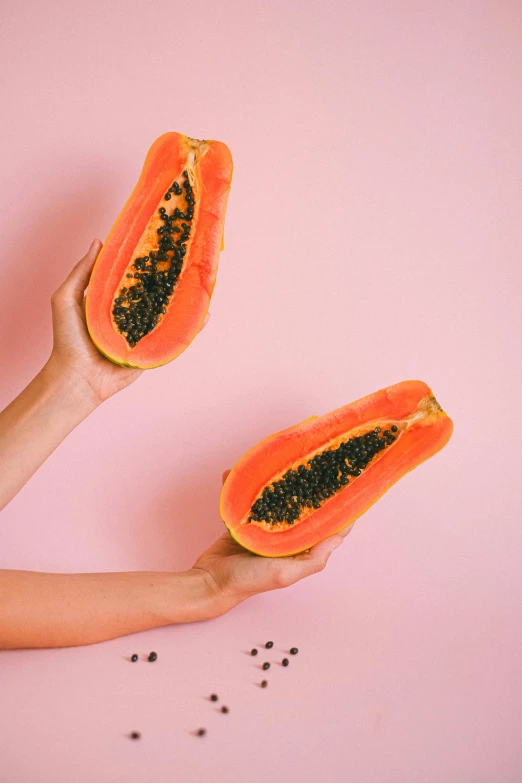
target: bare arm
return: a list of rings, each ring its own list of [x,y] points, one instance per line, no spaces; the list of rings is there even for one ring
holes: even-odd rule
[[[67,377],[52,376],[46,366],[21,393],[0,415],[0,510],[12,499],[47,458],[73,429],[96,407]]]
[[[35,647],[59,647],[92,644],[136,632],[169,624],[207,619],[220,613],[216,596],[210,591],[201,575],[195,572],[169,573],[153,572],[59,574],[4,570],[0,572],[0,649]]]
[[[220,616],[255,594],[288,586],[323,569],[333,551],[341,544],[351,528],[347,528],[340,533],[325,540],[308,551],[292,557],[278,558],[259,557],[245,550],[226,532],[199,557],[190,570],[181,573],[145,572],[84,574],[51,574],[22,571],[0,571],[0,649],[73,646],[91,644],[165,625],[205,620]]]
[[[45,366],[22,392],[0,415],[0,510],[10,501],[69,433],[103,401],[136,379],[142,371],[119,367],[103,357],[91,342],[86,328],[83,299],[90,273],[102,244],[96,239],[87,253],[52,297],[53,329],[53,351]]]

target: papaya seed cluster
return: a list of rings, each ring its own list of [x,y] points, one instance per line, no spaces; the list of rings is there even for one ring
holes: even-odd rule
[[[169,216],[164,206],[159,209],[160,218],[164,224],[157,231],[159,239],[157,247],[145,256],[134,259],[131,269],[126,275],[129,280],[129,285],[121,288],[113,303],[112,313],[117,329],[126,339],[130,347],[134,347],[142,338],[153,330],[166,310],[179,280],[191,230],[190,223],[193,219],[195,202],[193,190],[185,169],[183,188],[175,181],[164,196],[165,201],[169,201],[173,194],[179,196],[185,191],[186,208],[182,211],[177,206]],[[131,278],[138,282],[130,284]]]
[[[394,443],[398,429],[395,424],[382,432],[380,427],[376,427],[364,435],[355,437],[340,443],[337,447],[320,452],[312,458],[295,469],[290,469],[284,473],[281,479],[267,485],[252,506],[249,517],[249,522],[264,521],[274,525],[285,522],[291,525],[295,523],[305,508],[319,509],[324,502],[347,486],[350,481],[359,476],[377,454]]]

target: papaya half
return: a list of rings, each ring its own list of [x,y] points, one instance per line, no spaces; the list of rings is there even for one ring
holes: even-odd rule
[[[212,140],[197,140],[173,131],[160,136],[149,149],[139,180],[111,229],[95,263],[88,286],[86,302],[86,320],[91,339],[102,354],[117,364],[144,369],[157,367],[173,360],[189,345],[203,325],[215,283],[220,252],[224,247],[224,222],[233,169],[231,153],[224,143]]]
[[[421,381],[409,380],[390,386],[321,416],[312,418],[263,439],[242,457],[231,470],[223,486],[220,499],[220,514],[233,538],[245,548],[259,555],[274,557],[286,556],[302,552],[351,524],[405,474],[436,453],[448,442],[453,430],[453,423],[438,403],[429,387]]]

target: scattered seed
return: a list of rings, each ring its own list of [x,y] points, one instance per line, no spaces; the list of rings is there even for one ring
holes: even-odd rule
[[[262,667],[264,671],[270,668],[270,664],[269,662],[265,662]]]
[[[133,654],[131,657],[131,661],[134,662],[136,662],[138,660],[138,656],[137,654]]]
[[[268,682],[267,680],[263,680],[261,683],[261,687],[265,688],[266,686],[267,688]]]
[[[223,713],[227,713],[229,712],[229,708],[226,706],[222,706],[221,708],[221,712]]]
[[[150,652],[148,659],[149,662],[152,662],[157,660],[157,653],[153,651],[154,652]]]
[[[206,729],[204,728],[200,728],[197,733],[199,737],[200,736],[204,736],[206,733]]]
[[[132,739],[140,739],[141,737],[141,733],[136,731],[135,731],[130,734]]]
[[[216,694],[211,694],[210,699],[214,702],[218,700],[218,695]]]
[[[251,655],[253,655],[254,656],[258,654],[258,650],[255,648],[254,647],[251,651]]]
[[[273,641],[269,641],[265,644],[265,648],[270,649],[272,648],[274,644]]]
[[[286,667],[287,666],[289,665],[289,659],[285,658],[282,661],[282,665]]]
[[[298,653],[298,648],[294,647],[290,649],[290,654],[294,655]]]

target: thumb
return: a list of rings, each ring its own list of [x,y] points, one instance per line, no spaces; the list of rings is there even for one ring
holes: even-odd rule
[[[80,305],[83,303],[84,292],[87,286],[93,266],[100,251],[102,244],[99,239],[94,239],[91,244],[88,251],[84,257],[76,264],[71,272],[55,293],[55,302],[65,305],[69,305],[75,302]]]

